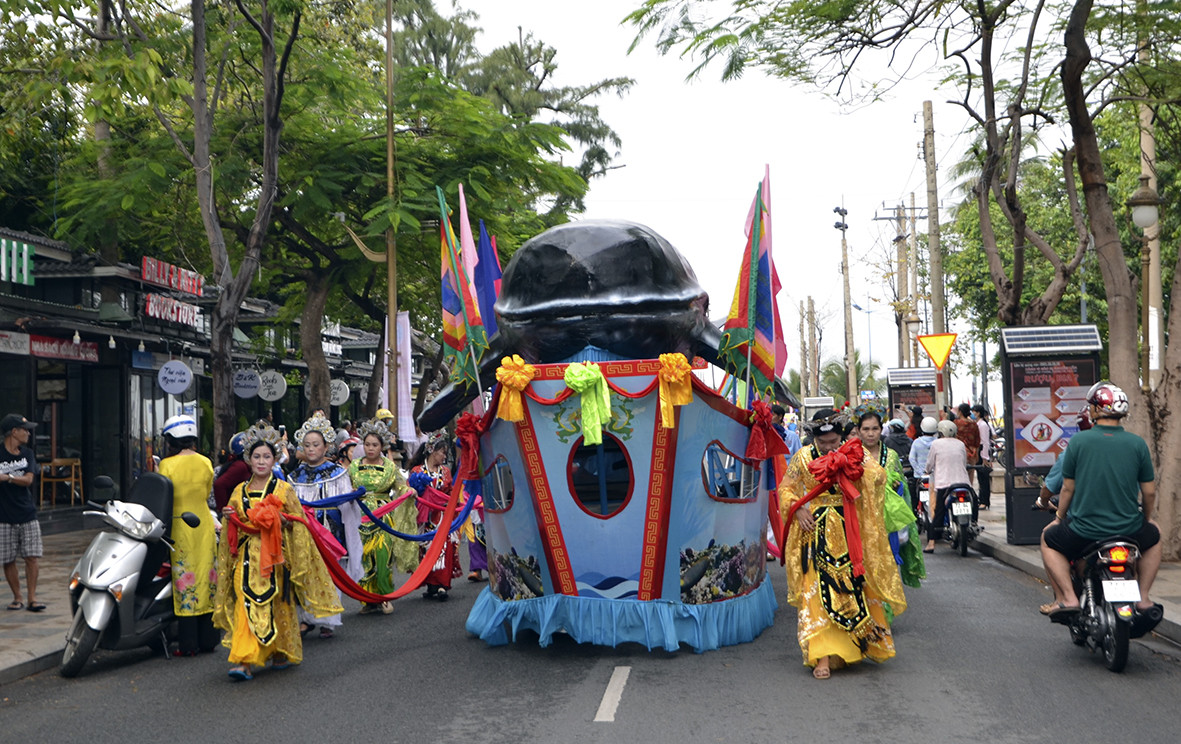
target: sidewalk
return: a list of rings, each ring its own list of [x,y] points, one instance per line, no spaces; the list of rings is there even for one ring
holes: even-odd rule
[[[46,611],[39,613],[0,610],[0,686],[58,665],[72,619],[69,612],[68,586],[69,574],[99,528],[44,536],[44,554],[40,562],[38,600],[48,605]],[[1038,547],[1009,545],[1006,538],[1004,493],[992,495],[992,509],[980,512],[980,524],[986,528],[971,548],[1044,581],[1044,576]],[[1181,645],[1181,562],[1164,563],[1154,585],[1153,599],[1165,607],[1165,618],[1154,632],[1175,644]],[[1031,621],[1044,621],[1032,605],[1028,610]],[[5,606],[9,600],[6,585],[3,596]],[[24,581],[23,564],[20,575]]]
[[[65,636],[72,622],[68,591],[69,577],[80,557],[99,530],[93,528],[43,536],[44,552],[39,564],[37,600],[48,607],[41,613],[0,610],[0,686],[32,674],[58,666],[65,643]],[[23,561],[17,561],[21,579],[22,602],[27,602]],[[2,589],[0,606],[5,606],[12,600],[6,582]]]

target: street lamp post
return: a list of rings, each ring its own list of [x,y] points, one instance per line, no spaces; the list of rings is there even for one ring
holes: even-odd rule
[[[1150,310],[1150,277],[1151,267],[1150,246],[1153,236],[1148,232],[1158,222],[1160,201],[1156,190],[1150,186],[1150,176],[1142,175],[1140,179],[1140,186],[1126,202],[1132,213],[1131,218],[1134,224],[1143,230],[1141,256],[1142,272],[1141,276],[1142,304],[1141,332],[1142,336],[1141,366],[1142,390],[1147,394],[1150,390]]]
[[[910,315],[905,320],[909,341],[912,345],[912,351],[911,360],[914,367],[919,366],[918,349],[918,343],[917,339],[922,323],[921,319],[917,315],[912,307]]]
[[[844,220],[849,212],[841,206],[832,209],[840,218],[833,226],[841,232],[841,271],[843,278],[843,292],[845,335],[845,359],[846,373],[847,399],[851,404],[857,385],[854,352],[853,331],[852,327],[850,283],[846,236],[847,224]]]

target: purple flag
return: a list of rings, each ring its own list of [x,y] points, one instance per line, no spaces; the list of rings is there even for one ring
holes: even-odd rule
[[[479,239],[477,249],[477,261],[474,272],[473,280],[481,317],[483,321],[487,337],[490,338],[497,333],[497,324],[493,307],[500,292],[502,273],[498,253],[492,240],[487,232],[482,218],[479,222]]]

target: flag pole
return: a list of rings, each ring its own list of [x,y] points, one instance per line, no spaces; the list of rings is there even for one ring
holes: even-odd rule
[[[746,387],[746,406],[749,410],[752,404],[751,383],[751,368],[752,362],[753,338],[747,342]]]

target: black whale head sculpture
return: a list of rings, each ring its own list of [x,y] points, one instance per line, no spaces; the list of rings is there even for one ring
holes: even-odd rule
[[[517,353],[532,364],[563,361],[590,345],[630,358],[656,358],[660,353],[681,352],[691,359],[696,355],[716,363],[720,332],[708,321],[708,298],[688,263],[669,242],[645,226],[630,222],[588,220],[556,226],[527,241],[515,254],[504,271],[501,293],[495,307],[499,327],[480,366],[481,383],[487,388],[495,382],[495,372],[503,355]],[[418,421],[425,432],[440,428],[477,395],[475,385],[449,385],[425,408]]]

